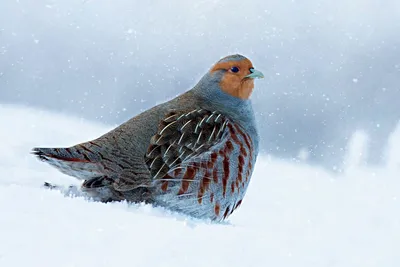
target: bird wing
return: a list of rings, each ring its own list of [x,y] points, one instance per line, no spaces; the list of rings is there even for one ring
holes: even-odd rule
[[[205,163],[210,160],[212,152],[216,146],[224,145],[226,137],[227,127],[229,120],[227,117],[219,113],[203,109],[196,109],[184,112],[171,112],[161,121],[157,132],[151,139],[147,154],[145,156],[146,163],[150,171],[153,180],[163,178],[173,171],[187,166],[191,163],[206,168]]]

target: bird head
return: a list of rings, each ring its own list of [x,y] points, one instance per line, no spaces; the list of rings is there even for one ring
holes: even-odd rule
[[[221,90],[230,95],[244,100],[249,99],[253,90],[254,86],[254,79],[259,78],[264,78],[264,75],[259,71],[254,68],[252,62],[244,56],[236,54],[225,57],[219,60],[210,70],[208,74],[213,81],[218,83]]]

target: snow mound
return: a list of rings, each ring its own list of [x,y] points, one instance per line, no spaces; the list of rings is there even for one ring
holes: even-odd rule
[[[218,224],[196,220],[145,205],[128,205],[124,203],[112,203],[106,204],[90,202],[80,198],[67,198],[56,192],[40,188],[44,180],[64,184],[75,183],[74,179],[64,175],[37,160],[28,153],[33,146],[66,146],[96,137],[112,127],[62,115],[20,106],[0,105],[0,137],[3,141],[0,145],[0,266],[97,266],[218,266],[319,266],[400,266],[400,179],[399,158],[400,132],[395,132],[388,141],[387,164],[381,167],[363,166],[362,160],[367,140],[363,134],[355,134],[349,149],[346,168],[341,174],[335,175],[320,168],[299,162],[287,162],[265,156],[260,156],[248,193],[239,209],[227,223]]]

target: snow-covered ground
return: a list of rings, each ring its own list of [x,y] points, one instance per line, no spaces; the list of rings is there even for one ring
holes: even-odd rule
[[[130,206],[125,203],[106,204],[89,202],[79,198],[67,198],[54,191],[50,191],[40,188],[44,180],[67,185],[75,181],[33,158],[29,153],[32,146],[56,146],[69,145],[96,137],[112,127],[67,116],[19,106],[0,105],[0,230],[0,267],[19,266],[85,266],[174,266],[230,266],[275,266],[317,267],[328,266],[378,266],[383,267],[400,266],[400,152],[400,132],[394,133],[389,141],[387,164],[379,168],[363,166],[361,152],[365,151],[365,136],[361,133],[356,134],[350,146],[346,168],[342,174],[334,175],[320,168],[299,162],[287,162],[265,156],[260,157],[247,195],[240,209],[224,225],[187,219],[180,215],[147,206]]]

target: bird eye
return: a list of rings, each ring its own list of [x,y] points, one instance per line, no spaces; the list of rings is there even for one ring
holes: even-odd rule
[[[230,69],[233,73],[235,73],[239,72],[239,68],[235,66]]]

